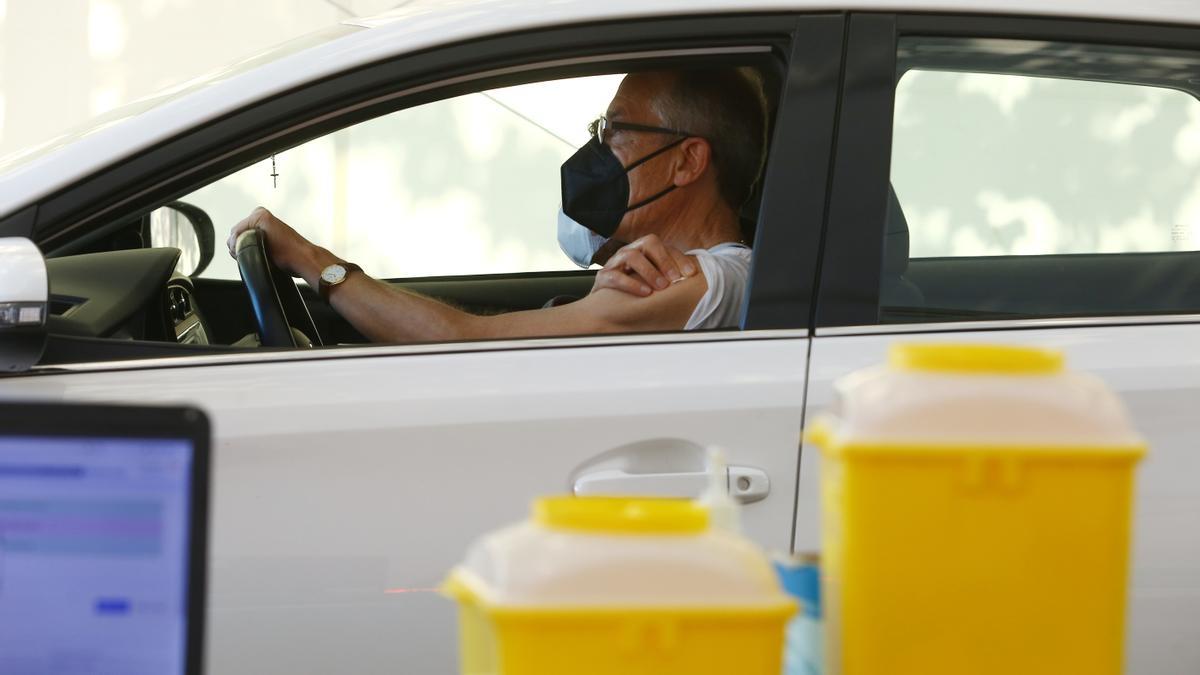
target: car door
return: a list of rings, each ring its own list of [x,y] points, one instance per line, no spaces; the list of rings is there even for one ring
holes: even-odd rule
[[[0,398],[194,404],[210,413],[215,434],[211,532],[208,667],[214,672],[452,672],[455,625],[452,604],[435,590],[475,537],[524,516],[534,495],[567,491],[575,469],[613,449],[631,446],[643,458],[681,448],[719,446],[731,465],[751,469],[759,499],[744,508],[745,532],[766,547],[785,551],[791,545],[811,298],[833,125],[843,17],[750,15],[618,23],[530,32],[424,52],[314,84],[311,92],[297,92],[290,111],[276,98],[170,143],[65,191],[38,209],[41,243],[48,251],[71,251],[74,234],[153,208],[215,177],[362,115],[362,100],[409,101],[371,88],[388,79],[396,93],[411,79],[424,82],[413,102],[464,91],[473,77],[494,77],[498,60],[512,73],[560,72],[565,62],[585,73],[665,60],[723,58],[752,48],[776,53],[787,66],[763,188],[751,282],[741,330],[438,344],[339,347],[316,350],[205,354],[159,359],[64,364],[0,380]],[[256,129],[291,129],[263,140],[247,129],[249,148],[230,150],[238,117]],[[340,97],[348,115],[337,123],[327,101]],[[306,126],[304,115],[319,115],[322,123]],[[642,484],[655,488],[656,477],[642,475]],[[667,472],[698,467],[672,463]],[[175,158],[152,170],[158,156]]]
[[[1200,287],[1196,286],[1200,267],[1200,167],[1196,162],[1200,100],[1194,75],[1200,62],[1196,28],[1038,19],[852,15],[844,96],[813,343],[806,417],[831,404],[833,380],[857,369],[884,361],[888,344],[904,341],[987,341],[1064,349],[1069,367],[1097,374],[1121,395],[1151,450],[1138,470],[1125,671],[1132,673],[1186,673],[1200,669],[1200,650],[1193,627],[1200,618],[1200,501],[1196,408],[1200,403]],[[795,548],[818,549],[818,454],[807,446],[802,453]]]

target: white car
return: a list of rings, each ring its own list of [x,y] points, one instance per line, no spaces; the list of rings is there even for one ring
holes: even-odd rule
[[[218,673],[445,673],[455,669],[453,604],[433,591],[473,537],[522,517],[535,494],[625,489],[687,495],[702,487],[700,447],[723,447],[748,534],[772,550],[818,549],[817,457],[799,440],[805,419],[830,402],[832,379],[881,360],[896,340],[989,341],[1065,349],[1070,367],[1095,372],[1119,392],[1151,446],[1138,478],[1126,670],[1139,675],[1200,672],[1200,244],[1200,4],[1180,1],[986,0],[765,0],[557,2],[510,0],[463,3],[412,2],[387,15],[347,23],[124,111],[0,167],[0,335],[0,400],[187,402],[209,411],[215,435],[207,666]],[[739,330],[370,346],[302,284],[303,304],[287,301],[290,324],[324,347],[259,346],[263,325],[220,242],[232,224],[259,203],[379,278],[483,312],[535,308],[555,295],[585,295],[595,272],[571,270],[553,240],[559,164],[581,143],[622,72],[732,64],[759,72],[772,104],[773,129],[760,197],[744,214],[757,224],[751,284]],[[50,296],[36,297],[42,260],[21,237],[34,241],[46,259]],[[253,302],[274,304],[261,286]]]

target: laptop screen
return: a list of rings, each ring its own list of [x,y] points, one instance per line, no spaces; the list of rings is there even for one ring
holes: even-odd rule
[[[189,616],[194,616],[191,583],[193,549],[195,442],[187,437],[121,437],[119,424],[112,424],[112,435],[37,435],[9,433],[0,425],[0,673],[73,673],[188,674]]]

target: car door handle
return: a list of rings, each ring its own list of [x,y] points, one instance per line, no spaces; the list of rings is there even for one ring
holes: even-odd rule
[[[698,497],[706,490],[709,480],[708,472],[702,471],[635,473],[619,468],[596,469],[579,475],[574,479],[573,490],[577,496],[592,495],[629,495],[692,498]],[[768,475],[760,469],[742,466],[728,466],[726,476],[728,490],[731,496],[744,504],[760,501],[768,495],[770,487]]]

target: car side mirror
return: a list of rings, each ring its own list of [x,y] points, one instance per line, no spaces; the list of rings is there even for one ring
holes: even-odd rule
[[[180,249],[181,253],[177,267],[180,273],[190,277],[196,277],[204,271],[213,258],[215,237],[213,224],[211,219],[204,210],[185,202],[175,201],[158,208],[149,214],[149,243],[151,247],[171,247]]]
[[[38,247],[29,239],[22,237],[0,238],[0,372],[22,372],[29,369],[40,360],[46,344],[46,324],[49,300],[49,287],[46,263]]]

